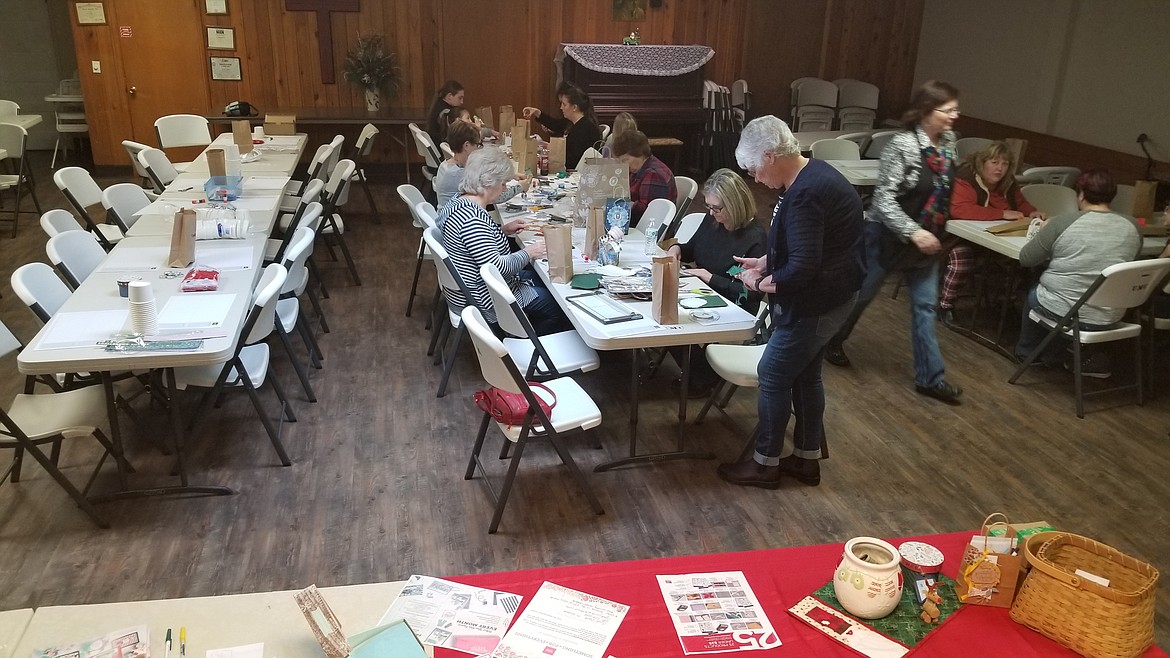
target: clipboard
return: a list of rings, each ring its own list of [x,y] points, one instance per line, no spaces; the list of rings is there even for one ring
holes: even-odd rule
[[[592,317],[599,322],[606,325],[642,319],[643,316],[624,304],[611,298],[605,293],[599,291],[567,297],[566,300]]]

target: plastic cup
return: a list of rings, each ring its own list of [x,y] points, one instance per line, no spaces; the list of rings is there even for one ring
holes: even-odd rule
[[[128,287],[128,297],[131,302],[136,302],[141,303],[154,301],[154,292],[150,282],[146,281],[130,281]]]

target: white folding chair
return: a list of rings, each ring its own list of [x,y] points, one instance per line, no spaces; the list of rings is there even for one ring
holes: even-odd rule
[[[78,231],[67,231],[49,239],[46,246],[46,251],[50,260],[75,291],[100,265],[108,254],[90,236]]]
[[[107,455],[113,453],[113,447],[100,428],[107,418],[106,394],[102,387],[90,386],[72,390],[46,394],[18,394],[6,410],[0,409],[0,448],[16,450],[18,455],[0,479],[0,484],[11,478],[14,483],[19,481],[22,456],[25,452],[32,456],[69,495],[74,501],[99,527],[108,528],[109,524],[96,510],[86,496],[101,468]],[[84,489],[80,490],[60,471],[55,460],[45,455],[39,446],[80,438],[92,435],[104,450]],[[22,348],[20,342],[4,324],[0,321],[0,359]]]
[[[206,389],[190,421],[191,426],[206,413],[209,405],[216,400],[226,387],[244,387],[283,466],[290,466],[291,462],[281,441],[279,428],[274,426],[263,408],[256,390],[269,380],[280,402],[282,421],[295,422],[296,418],[283,391],[275,377],[269,377],[270,349],[264,341],[274,329],[278,297],[287,276],[285,268],[279,264],[270,264],[265,269],[252,294],[251,306],[232,357],[222,364],[174,368],[176,386],[180,391],[192,386]]]
[[[436,227],[425,229],[423,236],[424,242],[433,255],[438,283],[443,292],[442,303],[436,304],[433,310],[432,336],[427,355],[434,355],[434,365],[443,364],[443,370],[436,397],[445,397],[446,388],[465,330],[460,314],[461,308],[455,308],[448,295],[460,294],[471,305],[473,297],[451,261]],[[455,333],[451,346],[447,347],[448,338],[453,328]],[[442,315],[445,311],[447,322],[442,322]]]
[[[1134,212],[1134,208],[1136,197],[1136,190],[1135,186],[1126,184],[1117,184],[1117,192],[1113,199],[1109,204],[1109,207],[1116,212],[1132,216]]]
[[[1033,183],[1041,183],[1064,186],[1073,189],[1081,172],[1079,168],[1067,166],[1052,166],[1050,167],[1033,167],[1023,171],[1017,177],[1017,181],[1022,185]]]
[[[670,224],[676,214],[674,203],[664,197],[651,200],[641,218],[635,224],[647,229],[653,223],[657,223],[660,236],[665,234],[670,228]]]
[[[870,142],[872,133],[868,131],[856,132],[844,134],[838,136],[835,138],[854,142],[858,145],[859,153],[865,153]]]
[[[298,202],[292,214],[281,217],[278,225],[283,233],[280,238],[270,238],[266,241],[265,258],[266,263],[283,261],[283,253],[296,228],[302,224],[301,220],[311,204],[317,203],[319,212],[324,209],[318,201],[324,189],[324,182],[313,178],[305,188],[302,195],[298,197]]]
[[[22,197],[25,192],[32,198],[38,217],[42,212],[35,190],[35,183],[31,167],[26,156],[27,132],[22,126],[0,122],[0,150],[6,151],[8,159],[13,160],[16,164],[8,169],[10,173],[0,174],[0,192],[6,189],[15,188],[15,199],[12,211],[11,225],[12,223],[11,236],[16,237]]]
[[[52,209],[42,214],[40,221],[40,225],[49,238],[62,232],[74,230],[82,230],[83,228],[76,220],[69,211],[62,209]]]
[[[1029,319],[1047,328],[1049,332],[1038,346],[1027,356],[1008,380],[1010,384],[1015,384],[1019,378],[1045,350],[1059,333],[1072,340],[1072,358],[1074,377],[1076,412],[1079,418],[1084,418],[1084,398],[1135,387],[1139,406],[1144,404],[1141,324],[1122,321],[1108,329],[1095,331],[1081,328],[1080,311],[1084,305],[1128,310],[1137,308],[1145,304],[1170,273],[1170,259],[1152,259],[1115,264],[1105,268],[1093,283],[1062,318],[1055,320],[1035,310],[1030,311]],[[1106,343],[1127,339],[1134,339],[1134,355],[1135,383],[1086,393],[1083,388],[1081,345]]]
[[[86,227],[106,251],[112,249],[113,245],[123,238],[123,233],[116,225],[96,222],[89,212],[90,208],[102,205],[102,191],[88,171],[79,167],[65,167],[53,173],[54,182],[73,207]]]
[[[422,172],[424,179],[433,185],[433,180],[437,173],[442,157],[439,151],[428,134],[413,123],[409,123],[408,127],[414,139],[416,150],[424,162]]]
[[[370,188],[369,180],[364,169],[365,161],[372,151],[375,136],[381,131],[371,123],[367,123],[357,137],[352,156],[356,166],[355,177],[361,184],[376,222],[380,222],[380,215]]]
[[[542,336],[538,336],[514,294],[494,264],[486,263],[480,267],[480,274],[487,287],[500,328],[513,338],[504,338],[503,342],[514,362],[524,369],[525,378],[540,380],[561,376],[576,371],[587,372],[597,369],[600,364],[599,356],[593,349],[586,345],[574,329]]]
[[[880,131],[873,133],[868,144],[863,152],[863,157],[867,159],[880,159],[883,150],[892,137],[900,131],[897,130],[890,130],[886,131]]]
[[[831,130],[835,116],[833,109],[816,106],[802,106],[797,108],[795,122],[797,131],[827,131]]]
[[[420,203],[426,202],[422,192],[409,183],[397,186],[397,193],[405,204],[411,216],[414,228],[423,229],[424,225],[417,215],[416,206]],[[421,271],[424,258],[425,245],[420,236],[419,244],[411,287],[409,292],[406,313],[406,318],[411,316],[413,301],[417,293],[417,286]]]
[[[454,153],[452,149],[449,144],[445,141],[440,142],[440,151],[444,159],[450,159],[454,157]]]
[[[681,219],[674,236],[677,241],[684,244],[690,241],[701,225],[705,217],[706,212],[694,212],[688,214]]]
[[[794,120],[796,115],[796,110],[798,106],[798,91],[801,86],[807,82],[822,80],[815,76],[805,76],[793,80],[790,84],[790,115]]]
[[[54,112],[57,136],[51,161],[50,168],[54,170],[57,153],[61,145],[61,135],[75,136],[89,133],[84,107],[79,103],[72,104],[57,104]],[[61,80],[58,87],[58,93],[62,95],[81,95],[80,81],[76,79]],[[63,151],[64,157],[68,157],[68,138]]]
[[[1050,217],[1070,212],[1075,212],[1079,209],[1076,191],[1071,188],[1060,185],[1046,183],[1026,185],[1022,187],[1021,191],[1030,204]]]
[[[462,312],[462,325],[466,326],[474,344],[482,375],[489,385],[503,391],[522,395],[530,407],[524,422],[519,425],[496,424],[507,440],[514,445],[506,475],[498,495],[487,480],[487,470],[480,455],[492,417],[485,411],[474,445],[464,479],[473,479],[477,469],[483,474],[490,493],[497,502],[488,532],[493,535],[497,530],[510,494],[522,456],[530,440],[547,439],[580,487],[594,512],[602,515],[604,511],[586,479],[562,441],[567,434],[593,428],[601,424],[602,416],[594,400],[570,377],[557,378],[541,384],[539,393],[530,386],[503,344],[491,331],[477,308],[469,306]],[[535,397],[540,394],[547,404],[549,390],[556,400],[547,416]]]
[[[286,185],[284,195],[281,202],[280,213],[294,213],[301,204],[301,198],[304,194],[307,187],[312,181],[319,181],[324,185],[332,169],[325,169],[325,162],[333,158],[334,146],[330,143],[326,143],[319,146],[308,164],[307,175],[303,180],[292,180]],[[282,223],[282,229],[288,225]]]
[[[693,179],[689,177],[675,175],[676,197],[676,214],[672,221],[672,225],[687,213],[699,190],[698,183]]]
[[[194,146],[206,146],[211,144],[212,140],[208,120],[202,116],[189,114],[177,114],[160,117],[154,123],[157,138],[162,149]]]
[[[331,241],[336,243],[341,250],[354,283],[358,286],[362,285],[355,263],[344,236],[345,226],[339,209],[348,201],[348,192],[356,166],[352,160],[344,159],[339,161],[330,175],[323,192],[324,204],[323,202],[322,223],[319,232],[331,256],[336,260]]]
[[[694,420],[696,424],[703,422],[710,409],[715,408],[730,422],[735,423],[725,409],[734,393],[740,388],[758,388],[758,365],[767,344],[728,345],[724,344],[712,344],[705,347],[705,357],[712,368],[721,378]],[[746,459],[755,442],[759,427],[758,421],[745,442],[740,459]],[[770,310],[766,304],[762,304],[757,316],[757,327],[762,329],[768,321]]]
[[[118,183],[106,188],[102,194],[102,203],[107,211],[107,220],[112,219],[117,226],[125,233],[138,221],[137,213],[151,203],[144,190],[136,184],[130,183]]]
[[[145,186],[149,184],[153,190],[153,183],[146,169],[139,159],[138,154],[142,151],[152,147],[132,140],[123,140],[122,145],[126,152],[130,160],[135,173],[140,179],[140,185]]]
[[[283,264],[288,274],[282,287],[276,309],[275,329],[292,363],[309,401],[315,403],[317,399],[309,381],[307,367],[297,358],[289,336],[294,330],[299,332],[305,345],[310,364],[319,369],[320,350],[304,317],[298,297],[307,291],[309,274],[306,262],[312,251],[316,233],[310,226],[300,226],[295,230],[293,239],[285,253]]]
[[[748,88],[746,80],[739,79],[734,81],[731,87],[731,95],[732,109],[735,115],[737,121],[736,130],[742,130],[743,125],[747,124],[747,118],[752,106],[752,95]]]
[[[14,271],[10,279],[11,285],[18,298],[31,310],[42,323],[47,323],[68,299],[72,293],[70,289],[50,266],[41,262],[34,261],[21,266]]]
[[[0,100],[0,117],[14,116],[19,113],[20,107],[16,102],[9,100]]]
[[[964,162],[969,162],[974,155],[988,147],[993,141],[989,139],[974,137],[966,137],[956,140],[956,160],[961,163]]]
[[[861,160],[858,143],[848,140],[834,138],[817,140],[811,146],[811,156],[816,159],[823,160]]]
[[[164,192],[166,187],[177,178],[179,172],[162,150],[153,148],[148,148],[138,153],[139,160],[152,182],[156,193],[160,194]]]

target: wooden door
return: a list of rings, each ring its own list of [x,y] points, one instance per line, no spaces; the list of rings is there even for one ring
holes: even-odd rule
[[[201,0],[167,0],[166,11],[159,11],[159,0],[117,0],[118,44],[121,56],[123,84],[132,125],[133,140],[157,146],[153,122],[160,116],[179,113],[204,114],[210,110],[209,75],[209,52],[206,48]],[[182,153],[173,153],[171,159],[191,159]],[[226,52],[216,51],[216,55],[231,55]]]

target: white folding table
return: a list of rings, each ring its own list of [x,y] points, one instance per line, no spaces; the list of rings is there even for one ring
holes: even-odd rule
[[[873,186],[877,184],[880,160],[824,160],[831,166],[839,172],[854,186]]]

